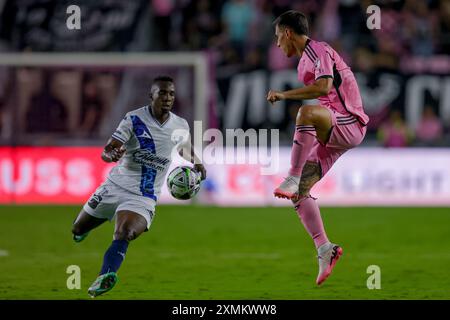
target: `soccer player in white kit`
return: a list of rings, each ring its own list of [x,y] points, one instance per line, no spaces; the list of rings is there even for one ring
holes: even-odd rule
[[[200,173],[202,180],[206,178],[206,171],[191,147],[190,143],[189,126],[186,120],[171,112],[175,98],[175,88],[173,80],[165,75],[154,79],[151,89],[150,100],[150,105],[128,112],[120,123],[117,129],[107,143],[102,154],[102,159],[106,162],[115,162],[120,161],[110,172],[106,181],[98,187],[80,212],[73,225],[72,231],[75,242],[81,242],[90,231],[106,221],[115,218],[116,222],[112,244],[105,253],[102,267],[98,277],[88,290],[90,296],[95,297],[112,289],[117,281],[117,272],[125,256],[130,241],[135,239],[141,234],[149,229],[155,213],[155,207],[171,161],[172,151],[175,147],[185,159],[194,163],[194,170]]]

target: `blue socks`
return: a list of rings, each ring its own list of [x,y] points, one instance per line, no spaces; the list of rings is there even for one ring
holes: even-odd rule
[[[105,253],[102,268],[100,272],[100,275],[110,272],[117,272],[121,265],[125,257],[126,252],[128,247],[128,241],[124,240],[113,240],[111,245]]]

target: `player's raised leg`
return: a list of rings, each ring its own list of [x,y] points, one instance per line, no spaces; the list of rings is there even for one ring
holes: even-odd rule
[[[342,248],[337,245],[330,242],[325,231],[319,208],[315,198],[311,197],[310,192],[315,183],[319,181],[322,175],[321,168],[318,163],[308,161],[304,166],[298,192],[292,201],[293,201],[295,209],[305,228],[312,238],[318,253],[319,272],[315,283],[319,285],[325,281],[331,273],[337,261],[342,254]]]
[[[75,242],[80,242],[85,239],[90,231],[95,228],[107,221],[108,219],[104,219],[95,217],[89,214],[83,209],[82,209],[73,224],[72,228],[73,238]]]
[[[123,210],[116,213],[116,224],[112,243],[105,253],[102,267],[98,277],[97,278],[88,290],[88,292],[91,297],[95,297],[112,289],[118,280],[117,276],[117,272],[121,265],[125,257],[128,248],[129,242],[135,239],[147,229],[147,221],[143,216],[131,211]]]
[[[323,106],[317,105],[305,105],[299,108],[296,120],[296,129],[294,134],[289,174],[278,188],[275,189],[274,193],[275,197],[292,199],[297,192],[303,168],[310,155],[312,149],[316,139],[324,145],[329,138],[332,126],[332,118],[329,110]]]

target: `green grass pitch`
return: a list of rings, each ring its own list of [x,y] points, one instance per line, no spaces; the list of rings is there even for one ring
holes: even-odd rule
[[[317,264],[313,244],[292,208],[224,208],[193,206],[159,206],[151,230],[144,234],[130,245],[126,258],[119,272],[119,281],[113,290],[97,299],[374,299],[450,299],[450,212],[448,208],[322,208],[322,215],[330,239],[343,247],[344,253],[330,278],[320,287],[316,286]],[[0,299],[90,299],[86,292],[100,268],[104,252],[112,240],[113,224],[108,222],[95,230],[81,243],[77,244],[72,241],[70,229],[80,207],[62,206],[1,206],[0,212]],[[70,265],[78,265],[81,269],[81,290],[69,290],[66,286],[67,275],[66,268]],[[381,269],[381,290],[369,290],[365,284],[369,276],[366,272],[368,265],[378,265]]]

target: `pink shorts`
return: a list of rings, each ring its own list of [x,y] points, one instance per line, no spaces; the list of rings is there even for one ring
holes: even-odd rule
[[[322,178],[327,173],[340,156],[344,154],[348,150],[357,146],[362,142],[366,133],[367,127],[362,125],[357,119],[356,117],[350,114],[341,114],[335,111],[331,110],[330,111],[332,118],[332,129],[331,134],[327,143],[323,144],[316,140],[313,146],[311,154],[308,161],[319,162],[322,172]]]

